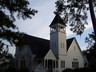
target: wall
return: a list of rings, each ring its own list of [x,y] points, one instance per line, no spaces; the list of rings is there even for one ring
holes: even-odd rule
[[[75,39],[74,39],[68,51],[67,56],[67,65],[66,63],[67,67],[68,68],[72,68],[72,63],[73,59],[78,59],[79,63],[79,67],[81,68],[84,67],[84,60],[80,49]]]

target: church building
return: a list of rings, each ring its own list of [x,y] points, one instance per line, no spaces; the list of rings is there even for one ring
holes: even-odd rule
[[[49,25],[50,29],[50,40],[48,40],[32,36],[28,35],[24,35],[25,45],[21,51],[20,48],[17,47],[16,50],[15,58],[16,62],[16,67],[18,70],[23,67],[26,67],[29,71],[30,72],[34,72],[32,71],[37,72],[62,72],[64,69],[69,68],[73,68],[71,69],[78,68],[83,68],[85,63],[84,57],[81,51],[79,44],[78,44],[76,39],[74,38],[66,39],[66,26],[63,21],[61,17],[57,14],[56,15],[51,24]]]

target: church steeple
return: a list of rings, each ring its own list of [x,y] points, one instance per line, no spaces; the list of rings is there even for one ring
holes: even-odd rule
[[[57,14],[56,15],[51,24],[49,25],[50,27],[59,23],[65,26],[66,26],[64,22],[63,23],[63,19],[59,16],[61,15]]]
[[[50,31],[51,33],[56,31],[60,31],[65,33],[66,31],[65,32],[66,27],[65,23],[64,23],[62,18],[57,14],[56,15],[52,22],[49,26],[50,27]]]
[[[56,15],[51,24],[49,25],[50,29],[50,47],[56,56],[59,57],[61,55],[66,55],[66,25],[64,23],[62,18],[57,14]]]

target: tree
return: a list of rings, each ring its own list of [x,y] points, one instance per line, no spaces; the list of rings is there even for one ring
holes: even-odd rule
[[[22,38],[24,33],[19,32],[18,27],[13,23],[17,20],[15,19],[18,19],[22,18],[24,20],[28,18],[30,18],[31,20],[32,16],[36,15],[34,14],[38,12],[36,11],[38,10],[32,9],[28,7],[29,3],[27,0],[0,0],[0,61],[2,57],[2,54],[3,56],[4,52],[9,52],[7,51],[9,46],[11,45],[12,47],[12,45],[19,46],[21,47],[24,43],[23,42],[23,38]],[[4,53],[6,54],[8,53]]]
[[[0,55],[0,71],[3,72],[7,70],[9,68],[13,68],[14,66],[14,58],[11,53],[10,55],[9,53],[5,51],[1,54]]]
[[[85,38],[85,43],[89,44],[88,45],[87,47],[88,49],[94,46],[95,42],[96,41],[94,32],[93,31],[90,35],[89,33],[89,36]]]
[[[67,22],[71,27],[71,29],[69,29],[78,35],[79,34],[80,35],[84,32],[85,26],[87,23],[88,25],[87,19],[88,15],[87,12],[89,9],[91,17],[94,30],[95,36],[95,40],[96,38],[96,20],[94,11],[94,7],[96,7],[96,0],[57,0],[56,5],[56,9],[57,7],[56,12],[57,13],[61,15],[63,15],[63,19],[66,25]]]
[[[2,46],[6,45],[8,48],[8,43],[7,46],[4,42],[6,41],[10,43],[9,44],[13,45],[13,44],[17,45],[21,45],[21,42],[20,42],[22,38],[21,38],[23,33],[20,33],[18,29],[14,23],[16,20],[16,15],[18,19],[23,18],[21,19],[25,19],[24,20],[28,18],[33,18],[30,16],[35,15],[36,12],[37,14],[37,10],[29,8],[28,9],[29,2],[26,0],[0,0],[0,48],[1,50]]]
[[[88,59],[89,63],[89,66],[95,68],[96,66],[96,61],[95,63],[96,59],[96,45],[95,40],[96,42],[95,37],[95,35],[93,31],[91,35],[90,33],[88,37],[87,36],[85,42],[88,43],[88,48],[85,52],[84,50],[84,53]]]

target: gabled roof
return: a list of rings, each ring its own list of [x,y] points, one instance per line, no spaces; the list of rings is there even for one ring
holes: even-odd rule
[[[44,39],[32,36],[26,35],[24,35],[24,37],[26,45],[28,45],[31,49],[32,53],[36,55],[36,58],[44,58],[48,51],[49,51],[50,47],[49,43],[50,45],[49,40]]]
[[[69,49],[72,42],[74,38],[75,37],[68,39],[67,40],[67,52],[68,50]]]
[[[44,58],[50,49],[50,40],[48,40],[36,37],[28,35],[24,35],[25,43],[27,45],[31,48],[32,53],[36,55],[36,58]],[[69,49],[72,42],[74,38],[69,38],[71,39],[67,39],[67,52],[68,50]]]
[[[63,19],[58,15],[60,14],[56,14],[56,15],[52,22],[49,26],[51,26],[59,23],[66,26],[64,22],[63,23]]]

